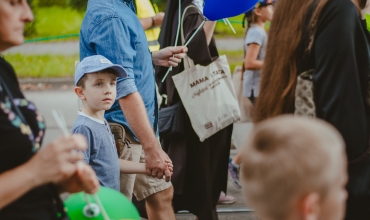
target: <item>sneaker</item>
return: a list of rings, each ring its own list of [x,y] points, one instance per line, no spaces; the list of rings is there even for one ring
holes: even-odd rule
[[[235,187],[239,189],[243,188],[242,187],[239,179],[239,170],[237,166],[236,167],[234,163],[233,163],[231,158],[229,159],[228,168],[228,172]]]
[[[235,198],[233,196],[225,195],[225,193],[221,192],[218,202],[218,204],[231,204],[235,203]]]

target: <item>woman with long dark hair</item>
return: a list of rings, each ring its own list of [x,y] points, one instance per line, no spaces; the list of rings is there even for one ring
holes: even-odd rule
[[[175,211],[184,210],[188,210],[197,216],[199,220],[213,220],[218,219],[216,209],[217,204],[221,191],[226,192],[227,185],[228,160],[230,152],[232,125],[221,130],[203,142],[200,142],[198,137],[192,127],[188,116],[185,116],[185,133],[181,136],[176,136],[162,137],[162,146],[173,162],[176,168],[172,177],[172,182],[174,186],[174,195],[173,204]],[[213,34],[216,22],[207,21],[204,26],[195,36],[188,46],[188,55],[196,64],[207,66],[219,57],[213,36]],[[160,38],[161,49],[168,46],[174,46],[178,24],[178,0],[169,0]],[[184,16],[184,34],[187,41],[193,34],[203,21],[205,17],[198,11],[202,11],[203,4],[203,0],[181,0],[181,12],[190,5],[195,5],[199,8],[193,7],[189,8]],[[161,94],[167,94],[169,107],[181,101],[172,79],[173,75],[180,73],[184,70],[184,65],[182,64],[172,70],[160,88]],[[161,81],[168,69],[160,67],[156,69],[157,79]],[[180,36],[178,40],[178,45],[182,45]]]
[[[368,100],[370,64],[370,36],[361,17],[361,10],[366,4],[366,0],[278,0],[275,8],[274,17],[269,32],[269,37],[261,84],[261,91],[255,111],[255,122],[259,122],[268,118],[283,114],[293,114],[295,109],[295,91],[298,74],[313,69],[313,93],[316,110],[316,117],[326,120],[337,128],[345,140],[347,157],[350,162],[348,167],[349,175],[349,181],[347,185],[349,196],[347,203],[347,220],[354,220],[369,219],[370,213],[370,160],[368,156],[370,125],[370,109]]]

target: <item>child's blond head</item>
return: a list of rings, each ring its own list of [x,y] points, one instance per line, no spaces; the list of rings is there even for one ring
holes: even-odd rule
[[[345,168],[346,170],[344,147],[344,143],[339,133],[330,125],[323,121],[291,116],[280,116],[257,124],[247,142],[243,153],[242,160],[241,173],[243,181],[243,186],[248,200],[262,218],[278,220],[288,219],[289,214],[300,199],[310,193],[315,192],[324,200],[333,184],[341,178],[346,178]]]

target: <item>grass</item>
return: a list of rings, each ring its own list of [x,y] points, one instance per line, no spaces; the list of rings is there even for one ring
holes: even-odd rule
[[[38,8],[37,13],[35,18],[36,22],[36,34],[27,38],[28,39],[48,37],[55,36],[70,34],[75,34],[79,33],[80,28],[83,18],[84,14],[83,12],[79,12],[73,9],[69,8],[65,8],[57,7],[53,6],[53,7]]]
[[[68,77],[72,77],[74,73],[74,65],[75,61],[79,59],[79,54],[66,56],[60,55],[36,55],[14,54],[7,54],[3,56],[8,62],[12,64],[19,78],[53,78]],[[239,51],[219,51],[220,55],[226,54],[230,67],[232,73],[237,65],[242,65],[243,59],[243,50]]]
[[[236,32],[236,34],[234,34],[231,28],[223,22],[218,22],[215,29],[215,37],[218,38],[243,38],[245,33],[245,28],[243,28],[241,23],[243,19],[244,15],[240,15],[235,17],[229,18],[229,21],[233,22],[232,23],[232,25]]]
[[[48,78],[69,77],[73,76],[75,68],[74,65],[75,61],[79,59],[79,55],[66,56],[60,55],[35,55],[13,54],[8,54],[3,56],[8,62],[12,64],[19,78]]]
[[[221,55],[225,54],[227,58],[228,62],[230,66],[231,73],[233,73],[236,66],[241,66],[243,63],[244,52],[243,50],[239,50],[237,51],[219,51],[220,56]]]

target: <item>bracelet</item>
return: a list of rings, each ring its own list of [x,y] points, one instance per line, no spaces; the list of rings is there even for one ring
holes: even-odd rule
[[[154,27],[155,25],[154,17],[151,17],[152,21],[152,26],[150,27]]]

